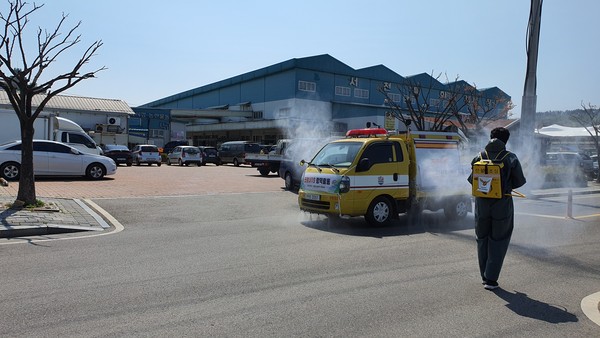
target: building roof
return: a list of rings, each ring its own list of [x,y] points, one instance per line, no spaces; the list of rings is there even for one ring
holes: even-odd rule
[[[87,97],[60,95],[53,96],[45,107],[45,110],[63,110],[108,113],[119,113],[131,115],[135,114],[125,101],[114,99],[93,98]],[[12,109],[12,106],[5,91],[0,90],[0,107],[6,107]],[[46,96],[43,94],[34,96],[32,104],[36,108]]]
[[[584,128],[585,127],[569,127],[555,124],[535,130],[535,133],[543,136],[552,137],[589,137],[596,134],[592,126]]]

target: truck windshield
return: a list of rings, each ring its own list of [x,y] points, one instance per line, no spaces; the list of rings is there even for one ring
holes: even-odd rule
[[[314,158],[311,163],[318,166],[325,166],[348,167],[351,165],[363,144],[362,142],[336,142],[328,144],[320,150]]]

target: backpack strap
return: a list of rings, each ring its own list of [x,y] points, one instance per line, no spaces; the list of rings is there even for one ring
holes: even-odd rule
[[[493,161],[497,161],[499,162],[504,160],[510,153],[509,151],[504,150],[500,152]],[[504,154],[500,159],[499,157],[504,153]]]

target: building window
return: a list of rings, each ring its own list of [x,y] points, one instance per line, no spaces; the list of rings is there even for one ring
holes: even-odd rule
[[[129,126],[132,127],[140,127],[142,126],[142,122],[141,118],[136,117],[134,118],[130,118],[129,121]]]
[[[252,116],[253,114],[253,119],[263,119],[263,111],[253,111]]]
[[[287,107],[289,108],[280,108],[278,114],[278,118],[290,118],[291,108]]]
[[[358,98],[368,99],[369,97],[369,91],[364,89],[355,88],[354,91],[354,96]]]
[[[149,137],[154,138],[164,138],[165,130],[161,129],[150,129],[149,132]]]
[[[335,88],[335,95],[340,96],[351,96],[351,87],[337,86]]]
[[[299,81],[298,86],[299,91],[314,92],[316,91],[316,84],[315,82]]]
[[[402,96],[400,94],[392,93],[387,93],[387,94],[389,98],[392,102],[401,102]]]

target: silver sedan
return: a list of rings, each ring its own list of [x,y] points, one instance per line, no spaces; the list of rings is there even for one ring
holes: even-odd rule
[[[44,140],[33,140],[33,157],[34,175],[39,176],[85,176],[91,179],[97,180],[102,178],[106,175],[111,175],[116,173],[117,167],[114,161],[106,156],[84,153],[74,148],[59,142]],[[0,173],[1,177],[7,180],[18,180],[21,172],[21,141],[16,141],[0,145]]]

